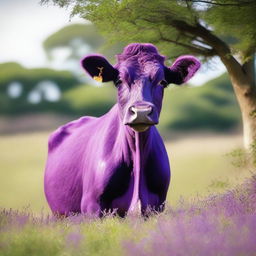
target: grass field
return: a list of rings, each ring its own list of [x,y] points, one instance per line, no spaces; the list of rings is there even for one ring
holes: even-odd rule
[[[102,219],[92,219],[85,216],[73,216],[66,219],[56,219],[50,215],[43,191],[43,176],[47,150],[47,139],[48,133],[34,133],[0,137],[0,256],[99,256],[117,256],[121,255],[134,256],[153,256],[157,255],[166,256],[172,255],[189,256],[214,256],[218,255],[229,256],[256,256],[256,217],[255,213],[256,199],[256,177],[251,178],[245,183],[245,176],[251,176],[250,170],[235,167],[229,163],[235,159],[230,159],[226,154],[241,145],[241,137],[237,135],[215,135],[211,134],[191,135],[178,140],[167,140],[166,144],[171,162],[172,170],[172,179],[168,197],[168,205],[166,210],[163,214],[152,216],[146,221],[137,215],[129,216],[125,219],[115,218],[110,216]],[[177,204],[181,196],[192,203]],[[197,200],[207,196],[212,196],[202,200]]]
[[[242,138],[238,135],[225,135],[199,134],[197,135],[190,135],[178,140],[170,140],[166,141],[166,145],[171,163],[172,175],[171,184],[168,195],[168,201],[171,205],[175,205],[182,195],[186,199],[194,197],[201,197],[213,192],[219,192],[231,187],[242,180],[248,175],[248,171],[244,171],[231,165],[231,159],[224,155],[242,144]],[[6,136],[0,136],[0,206],[6,208],[20,209],[23,207],[29,207],[34,212],[49,211],[43,192],[43,184],[44,166],[47,154],[47,138],[49,133],[45,132],[38,133],[22,134]]]

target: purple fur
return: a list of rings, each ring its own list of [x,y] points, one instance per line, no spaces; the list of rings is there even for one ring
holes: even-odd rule
[[[155,126],[158,122],[159,116],[161,111],[164,88],[161,84],[163,80],[167,81],[166,72],[168,72],[168,83],[173,82],[177,78],[187,81],[196,71],[195,65],[196,59],[192,56],[179,58],[174,64],[171,71],[166,71],[167,67],[164,66],[164,57],[158,54],[156,47],[151,44],[130,44],[124,49],[123,53],[117,56],[118,63],[113,67],[102,55],[90,55],[84,58],[81,63],[90,76],[99,76],[99,68],[103,67],[103,82],[111,80],[115,82],[121,80],[116,84],[118,92],[117,102],[109,112],[98,118],[84,117],[58,128],[49,138],[49,152],[46,166],[45,179],[45,194],[51,209],[54,213],[68,215],[75,213],[91,214],[100,216],[103,211],[116,211],[118,215],[122,216],[135,209],[140,200],[142,214],[146,214],[148,207],[162,212],[170,180],[170,168],[167,153],[162,140]],[[143,131],[138,130],[135,125],[143,126]]]
[[[201,65],[199,61],[194,57],[190,55],[185,55],[176,59],[175,61],[170,68],[171,71],[173,72],[180,73],[181,75],[181,80],[179,84],[187,82],[189,80],[190,80],[200,67]]]

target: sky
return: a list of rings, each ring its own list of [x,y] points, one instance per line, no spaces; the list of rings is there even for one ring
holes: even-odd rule
[[[54,32],[67,25],[74,23],[81,23],[85,21],[78,17],[73,17],[70,21],[70,10],[58,7],[52,4],[44,5],[43,6],[39,4],[40,0],[0,0],[0,32],[1,36],[0,43],[0,63],[4,62],[13,61],[17,62],[28,68],[39,67],[46,67],[61,68],[61,55],[60,57],[60,61],[55,63],[55,65],[48,60],[42,48],[42,44],[45,39]],[[210,67],[207,65],[203,66],[199,72],[191,81],[192,84],[199,85],[212,78],[219,75],[225,71],[223,64],[216,57],[214,67]]]
[[[12,61],[16,61],[30,68],[48,65],[47,60],[42,47],[42,42],[50,35],[64,26],[73,23],[82,22],[83,20],[77,17],[73,18],[70,22],[69,10],[51,5],[40,5],[38,0],[0,0],[0,31],[1,35],[0,46],[0,62]]]

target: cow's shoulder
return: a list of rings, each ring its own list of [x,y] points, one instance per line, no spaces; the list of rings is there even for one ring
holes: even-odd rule
[[[150,129],[152,129],[152,135],[151,133],[152,139],[152,143],[153,141],[152,148],[153,149],[158,150],[160,146],[162,149],[162,147],[165,148],[163,140],[160,134],[155,126],[154,126]]]
[[[156,165],[158,166],[162,166],[169,163],[167,151],[162,138],[161,136],[155,127],[152,127],[153,132],[152,133],[152,139],[151,137],[152,142],[150,148],[148,149],[149,155],[149,160],[148,162],[150,163],[149,166],[152,165],[152,166]]]
[[[70,122],[62,126],[61,126],[50,135],[48,142],[48,148],[49,152],[53,150],[57,147],[69,136],[70,136],[75,129],[80,128],[86,125],[90,120],[95,119],[95,117],[85,116]]]

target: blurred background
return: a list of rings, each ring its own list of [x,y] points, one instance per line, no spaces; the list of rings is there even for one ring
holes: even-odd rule
[[[11,208],[29,207],[38,212],[42,210],[49,211],[43,192],[43,184],[44,166],[47,154],[47,142],[49,134],[59,126],[84,115],[100,116],[109,110],[116,100],[116,91],[112,84],[100,85],[88,78],[80,66],[80,59],[88,53],[102,53],[114,64],[116,54],[122,51],[124,43],[109,44],[93,25],[77,17],[70,18],[70,11],[67,7],[61,9],[53,5],[40,5],[36,0],[0,0],[0,30],[1,34],[0,49],[0,207]],[[238,149],[242,144],[242,133],[240,112],[228,77],[223,66],[218,58],[214,58],[210,66],[206,63],[188,85],[180,87],[171,85],[166,89],[162,113],[158,127],[165,141],[170,159],[172,170],[172,182],[168,198],[169,203],[175,205],[182,197],[186,199],[206,195],[211,192],[218,192],[229,187],[243,179],[249,173],[241,170],[241,161],[238,167],[234,165],[234,158],[241,157]]]

